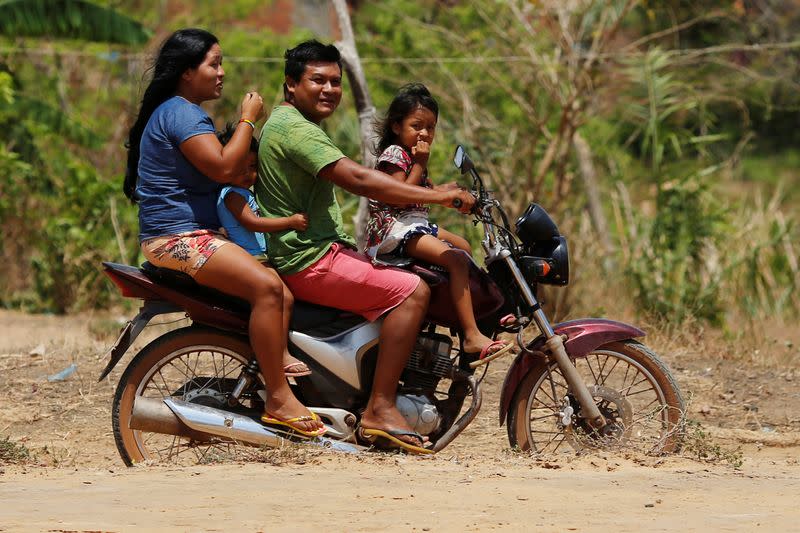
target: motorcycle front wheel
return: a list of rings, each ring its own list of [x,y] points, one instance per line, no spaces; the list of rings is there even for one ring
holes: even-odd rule
[[[246,339],[210,329],[187,327],[170,332],[154,340],[137,354],[122,375],[113,401],[112,418],[113,431],[118,451],[125,464],[129,466],[145,461],[164,462],[174,464],[193,464],[234,457],[236,449],[235,443],[221,439],[197,441],[187,437],[142,431],[129,428],[135,400],[139,397],[159,399],[170,398],[222,409],[227,408],[227,397],[236,384],[244,366],[253,358],[252,350]],[[263,378],[259,373],[259,380],[240,397],[240,408],[263,412],[263,401],[256,391],[263,388]]]
[[[678,386],[665,364],[643,344],[632,340],[606,344],[575,360],[574,364],[581,375],[608,425],[600,431],[596,431],[579,415],[580,406],[568,388],[566,380],[557,365],[543,360],[529,371],[517,389],[507,417],[508,436],[512,448],[539,453],[553,453],[571,448],[577,452],[592,449],[619,449],[634,450],[649,454],[673,453],[680,448],[684,405]]]

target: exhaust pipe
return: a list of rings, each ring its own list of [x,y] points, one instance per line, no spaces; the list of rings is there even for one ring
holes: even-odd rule
[[[169,398],[161,400],[151,398],[137,397],[134,404],[130,424],[131,429],[186,437],[201,441],[209,441],[213,436],[256,447],[278,447],[288,444],[290,440],[281,435],[290,434],[279,430],[274,430],[247,416],[211,407]],[[360,453],[364,447],[323,437],[306,440],[302,442],[348,453]]]
[[[479,412],[482,404],[482,392],[480,387],[480,383],[476,381],[474,376],[467,376],[466,382],[471,391],[472,399],[472,403],[466,412],[451,426],[447,432],[440,437],[432,448],[434,452],[439,452],[450,443],[469,425]]]

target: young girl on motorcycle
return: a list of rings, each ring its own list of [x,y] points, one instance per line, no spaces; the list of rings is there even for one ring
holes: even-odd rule
[[[472,300],[469,288],[469,268],[472,261],[469,243],[463,238],[447,231],[428,221],[428,207],[421,204],[391,205],[369,200],[370,220],[367,229],[366,253],[374,258],[379,255],[388,254],[411,257],[444,267],[449,272],[451,292],[456,312],[463,330],[462,348],[465,352],[478,354],[481,359],[511,347],[504,341],[494,341],[481,333],[477,326],[472,308]],[[454,185],[433,186],[427,176],[427,165],[438,119],[438,105],[424,84],[410,84],[401,88],[390,105],[386,117],[378,126],[379,141],[376,152],[378,156],[376,167],[396,180],[426,188],[454,187]]]

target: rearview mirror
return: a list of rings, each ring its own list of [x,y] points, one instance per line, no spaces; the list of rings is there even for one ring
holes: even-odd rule
[[[453,161],[455,166],[460,169],[462,175],[470,171],[474,166],[461,145],[458,145],[455,152]]]

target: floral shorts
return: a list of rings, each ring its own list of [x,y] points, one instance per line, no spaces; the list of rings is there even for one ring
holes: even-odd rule
[[[197,230],[188,232],[152,238],[142,241],[141,248],[144,257],[155,266],[180,271],[194,277],[200,269],[219,247],[231,242],[220,233],[210,230]]]

